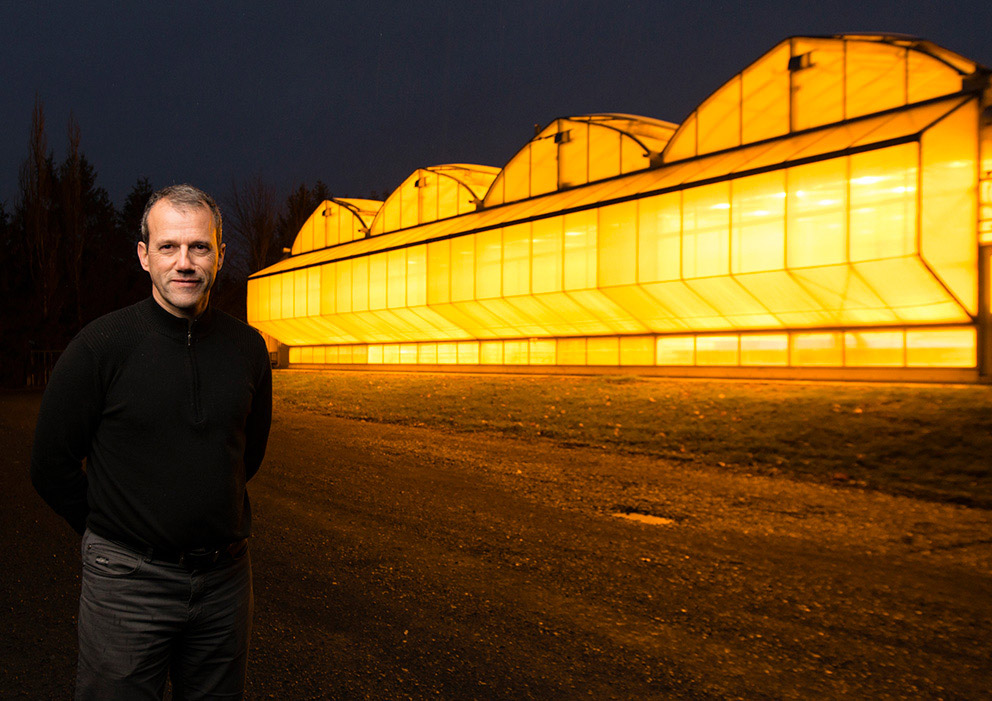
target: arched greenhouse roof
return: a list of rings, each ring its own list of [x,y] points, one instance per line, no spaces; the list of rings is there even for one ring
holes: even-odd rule
[[[490,206],[513,202],[647,168],[658,162],[658,158],[678,126],[658,119],[625,114],[591,114],[557,118],[537,133],[503,168],[486,195],[483,205]]]
[[[681,124],[662,154],[662,163],[670,163],[888,110],[967,90],[970,76],[988,70],[957,54],[922,39],[900,35],[880,34],[850,34],[830,36],[795,36],[781,42],[710,95]]]
[[[331,198],[322,202],[314,211],[301,228],[295,239],[291,249],[291,255],[296,255],[363,238],[368,235],[370,224],[383,203],[377,200],[354,198]]]
[[[370,231],[373,236],[432,222],[475,211],[479,206],[484,195],[499,172],[499,168],[473,164],[448,164],[419,168],[406,178],[402,184],[390,194],[371,224]]]

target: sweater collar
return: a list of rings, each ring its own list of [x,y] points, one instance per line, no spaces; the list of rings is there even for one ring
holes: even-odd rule
[[[184,342],[190,338],[198,338],[206,335],[212,326],[215,315],[212,307],[208,306],[206,310],[193,320],[189,320],[173,315],[158,304],[154,297],[150,296],[141,303],[142,311],[155,330],[167,336]]]

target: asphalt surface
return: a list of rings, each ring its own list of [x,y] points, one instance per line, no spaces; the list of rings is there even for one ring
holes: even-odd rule
[[[764,476],[732,475],[711,467],[482,435],[373,424],[301,413],[279,403],[265,466],[251,485],[256,606],[249,698],[318,699],[765,699],[988,698],[992,651],[992,514],[986,511]],[[0,508],[4,548],[0,579],[0,698],[70,698],[74,672],[79,539],[34,494],[26,475],[38,394],[0,394]],[[620,517],[617,512],[654,516],[652,524]]]

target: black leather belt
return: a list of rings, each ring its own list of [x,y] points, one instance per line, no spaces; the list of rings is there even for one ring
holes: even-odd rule
[[[181,565],[189,570],[203,570],[211,568],[228,560],[235,559],[243,555],[247,548],[247,539],[243,539],[216,549],[195,549],[187,551],[164,551],[156,549],[146,551],[146,555],[152,560]]]

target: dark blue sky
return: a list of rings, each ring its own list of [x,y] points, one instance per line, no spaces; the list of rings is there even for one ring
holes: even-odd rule
[[[17,199],[17,168],[26,155],[31,110],[36,92],[45,104],[49,144],[58,159],[64,154],[70,109],[81,126],[82,150],[99,171],[98,180],[119,206],[138,177],[149,177],[155,187],[188,180],[224,197],[234,180],[258,174],[284,192],[295,182],[324,180],[336,196],[361,196],[393,189],[416,167],[459,161],[501,166],[532,136],[534,124],[571,114],[624,111],[678,122],[721,84],[786,36],[870,31],[917,34],[987,65],[992,65],[992,1],[973,0],[938,2],[934,0],[801,2],[612,1],[318,2],[274,2],[126,3],[3,2],[0,6],[0,197],[10,210]]]

